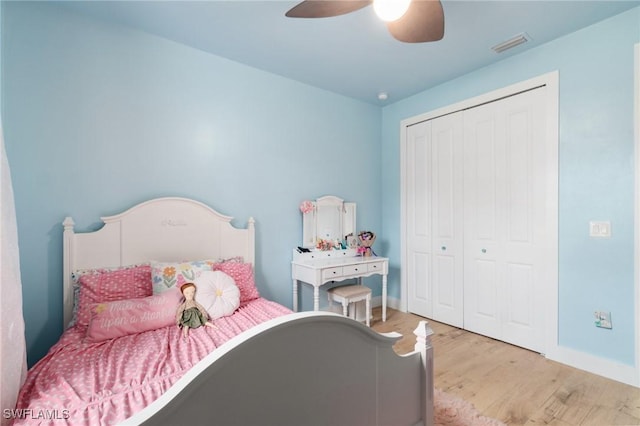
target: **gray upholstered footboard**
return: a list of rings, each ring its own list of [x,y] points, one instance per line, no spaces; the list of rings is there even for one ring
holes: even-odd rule
[[[365,426],[382,425],[395,426],[420,424],[431,425],[433,414],[432,352],[429,336],[432,332],[423,321],[416,331],[417,338],[416,351],[404,356],[396,355],[392,347],[400,335],[381,335],[357,322],[334,314],[307,312],[288,315],[262,324],[229,341],[206,357],[159,399],[128,420],[124,424],[162,425],[261,425],[332,425]]]

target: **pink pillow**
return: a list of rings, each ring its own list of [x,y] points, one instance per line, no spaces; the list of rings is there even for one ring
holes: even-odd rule
[[[77,325],[86,326],[90,323],[92,305],[98,303],[129,299],[146,297],[152,295],[151,270],[150,265],[143,265],[139,266],[131,267],[113,270],[97,270],[93,273],[83,275],[79,278],[80,288],[78,305]]]
[[[175,324],[176,312],[182,296],[178,288],[175,287],[159,294],[143,298],[137,298],[96,304],[92,306],[90,323],[87,332],[87,341],[96,342],[166,327]]]
[[[253,265],[250,263],[234,262],[223,262],[221,263],[216,263],[213,269],[224,272],[232,278],[240,291],[240,302],[243,303],[261,297],[255,285],[253,269]]]

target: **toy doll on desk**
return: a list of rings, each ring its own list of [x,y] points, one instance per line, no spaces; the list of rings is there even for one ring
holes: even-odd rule
[[[186,340],[190,328],[197,328],[201,326],[215,327],[212,323],[208,321],[209,315],[202,305],[195,301],[196,286],[192,283],[185,283],[179,288],[185,299],[178,307],[176,315],[176,323],[183,331],[183,336]]]
[[[372,255],[377,256],[373,251],[372,246],[375,241],[376,237],[375,233],[368,231],[361,231],[358,235],[360,245],[357,250],[359,255],[367,257]]]

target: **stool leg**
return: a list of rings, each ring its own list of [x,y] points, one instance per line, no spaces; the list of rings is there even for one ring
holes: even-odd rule
[[[369,294],[366,298],[365,307],[366,305],[366,310],[365,314],[366,318],[366,324],[369,328],[370,326],[370,297]]]

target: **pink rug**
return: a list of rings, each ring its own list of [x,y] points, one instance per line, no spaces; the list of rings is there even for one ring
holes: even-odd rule
[[[434,422],[435,426],[506,426],[505,424],[495,419],[483,416],[478,412],[472,404],[462,399],[435,388],[434,403]]]

